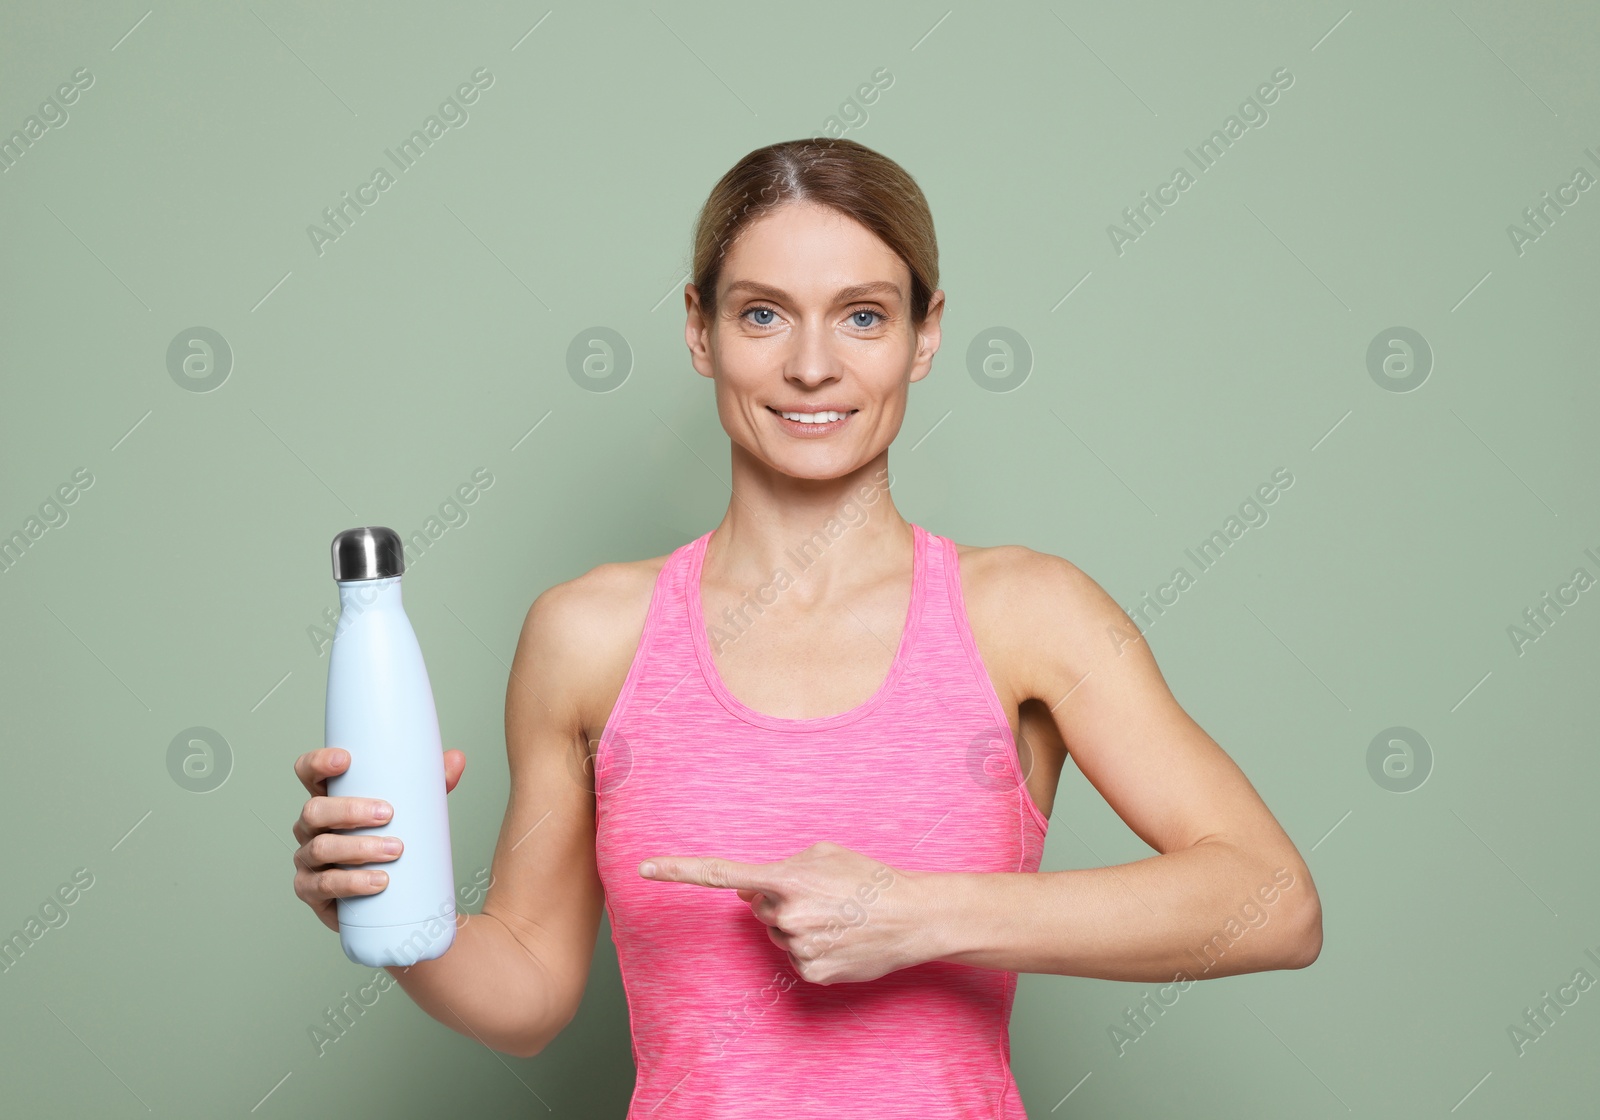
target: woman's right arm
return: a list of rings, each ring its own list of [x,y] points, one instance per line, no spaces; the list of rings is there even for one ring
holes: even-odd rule
[[[496,1050],[525,1058],[540,1052],[576,1014],[587,980],[604,897],[596,866],[594,801],[586,727],[600,725],[627,671],[647,603],[636,604],[638,580],[606,564],[583,577],[547,590],[533,603],[524,622],[508,680],[505,714],[510,793],[492,864],[490,885],[480,914],[460,916],[453,946],[437,959],[386,968],[418,1006],[445,1025]],[[332,847],[373,837],[324,837],[318,856],[296,859],[322,886],[303,889],[297,874],[296,892],[337,929],[329,897],[382,890],[360,882],[367,871],[315,870],[315,863],[356,862]],[[320,828],[367,827],[356,799],[313,797],[297,823],[296,835],[318,831],[307,822],[340,821]],[[296,763],[303,780],[328,769],[315,750]]]

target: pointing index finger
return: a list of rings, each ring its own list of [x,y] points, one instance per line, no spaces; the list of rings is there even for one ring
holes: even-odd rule
[[[659,881],[674,881],[710,887],[755,890],[774,895],[783,895],[784,889],[780,876],[774,871],[778,863],[749,863],[713,857],[669,857],[653,857],[642,863],[639,870],[643,877]]]

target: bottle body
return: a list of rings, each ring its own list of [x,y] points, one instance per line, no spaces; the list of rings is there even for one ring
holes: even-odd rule
[[[419,643],[402,606],[399,576],[390,578],[340,581],[341,614],[330,652],[324,745],[348,750],[351,761],[345,772],[327,779],[327,794],[382,799],[394,808],[390,820],[370,827],[340,830],[345,835],[391,835],[400,838],[405,848],[395,860],[339,866],[388,872],[385,889],[373,894],[337,899],[341,944],[349,959],[368,966],[404,966],[440,956],[452,945],[456,928],[455,896],[442,748],[436,710]]]

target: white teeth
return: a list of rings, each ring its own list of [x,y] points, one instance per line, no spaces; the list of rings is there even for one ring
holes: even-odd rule
[[[826,411],[814,413],[786,412],[780,413],[784,418],[794,421],[810,424],[830,422],[841,418],[846,414],[835,411]]]

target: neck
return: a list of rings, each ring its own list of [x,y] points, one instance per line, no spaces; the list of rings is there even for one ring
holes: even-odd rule
[[[709,540],[703,567],[709,577],[720,583],[754,586],[767,583],[780,568],[818,594],[843,573],[853,573],[852,580],[865,579],[903,562],[911,535],[910,524],[900,515],[890,494],[887,450],[847,475],[829,479],[802,479],[774,471],[733,444],[733,493],[726,513]]]

